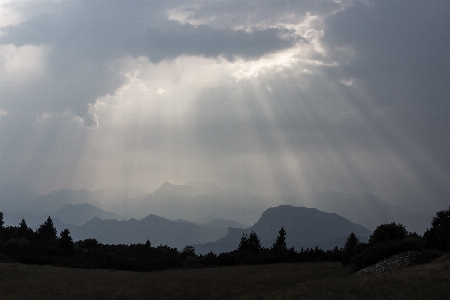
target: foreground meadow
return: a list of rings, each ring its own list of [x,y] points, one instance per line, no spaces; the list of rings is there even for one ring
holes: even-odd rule
[[[0,263],[0,299],[447,299],[450,292],[450,260],[442,258],[428,265],[420,265],[390,272],[352,276],[338,263],[325,262],[315,263],[284,264],[172,270],[145,273],[122,271],[78,269],[8,263]]]

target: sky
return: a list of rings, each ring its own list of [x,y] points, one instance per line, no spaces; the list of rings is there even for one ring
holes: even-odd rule
[[[297,195],[308,197],[326,191],[372,193],[384,201],[417,210],[443,208],[449,204],[450,186],[450,32],[450,1],[271,1],[265,0],[225,1],[8,1],[0,0],[0,184],[16,183],[41,193],[63,188],[92,190],[116,186],[139,186],[151,192],[167,180],[178,185],[190,180],[214,182],[225,188],[234,186],[268,196]]]

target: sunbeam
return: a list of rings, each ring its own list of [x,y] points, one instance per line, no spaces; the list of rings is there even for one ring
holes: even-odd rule
[[[63,188],[96,190],[107,187],[132,186],[151,193],[167,181],[180,185],[191,180],[213,182],[226,189],[239,188],[242,204],[248,192],[260,195],[262,205],[270,206],[288,201],[313,207],[323,192],[372,194],[386,202],[417,211],[433,211],[447,205],[450,179],[449,138],[448,133],[449,49],[448,17],[444,14],[447,4],[406,3],[380,3],[369,1],[315,1],[276,3],[269,1],[211,1],[139,1],[124,5],[120,0],[106,5],[97,1],[47,2],[27,2],[1,1],[0,64],[0,183],[18,183],[41,194]]]

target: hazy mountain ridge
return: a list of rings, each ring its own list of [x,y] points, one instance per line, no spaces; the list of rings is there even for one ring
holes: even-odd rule
[[[82,204],[67,204],[65,205],[55,213],[50,215],[53,218],[58,218],[63,222],[67,224],[71,224],[80,226],[84,224],[89,221],[95,217],[103,220],[107,219],[122,220],[122,216],[111,212],[105,211],[91,204],[84,203]]]
[[[166,180],[159,188],[152,193],[155,195],[169,196],[188,197],[193,197],[200,194],[200,193],[196,188],[186,185],[177,185],[170,183]]]
[[[331,192],[314,195],[311,201],[294,196],[288,197],[283,199],[286,204],[298,205],[316,208],[325,212],[336,213],[356,223],[361,224],[373,231],[378,225],[395,222],[403,224],[408,231],[415,231],[422,235],[430,225],[432,220],[433,215],[421,214],[391,204],[383,201],[373,195],[369,194],[360,195],[355,193],[344,193]]]
[[[182,219],[194,222],[207,216],[214,215],[214,218],[233,220],[243,224],[256,222],[260,215],[267,207],[258,203],[259,196],[249,193],[238,193],[232,190],[224,190],[213,184],[202,182],[190,182],[197,187],[186,184],[176,185],[165,182],[155,192],[136,198],[132,205],[128,205],[123,215],[139,219],[151,214],[155,214],[173,220]]]
[[[250,225],[241,224],[241,223],[231,220],[219,219],[215,219],[208,222],[198,224],[200,225],[209,228],[227,228],[231,227],[236,228],[243,228],[243,229],[251,227]]]
[[[284,227],[287,233],[286,242],[289,248],[292,246],[298,250],[302,247],[310,247],[321,246],[327,249],[337,246],[341,247],[350,233],[354,232],[357,236],[368,237],[372,232],[361,225],[351,222],[343,217],[333,213],[326,213],[313,208],[297,207],[287,205],[280,206],[267,209],[261,216],[257,223],[247,229],[229,228],[227,235],[223,238],[215,242],[202,245],[194,245],[198,252],[204,254],[212,251],[216,253],[224,252],[228,252],[236,249],[243,234],[249,234],[253,231],[257,234],[263,247],[271,247],[275,240],[281,227]],[[330,241],[341,244],[336,244],[330,245]]]
[[[342,193],[331,192],[312,195],[310,199],[305,199],[297,196],[285,197],[280,200],[264,198],[241,189],[224,189],[213,183],[197,181],[189,181],[182,185],[177,185],[166,182],[152,193],[136,195],[137,193],[120,187],[109,189],[98,190],[93,192],[83,189],[76,190],[64,189],[40,196],[17,185],[9,184],[0,187],[0,211],[13,213],[4,220],[20,221],[18,215],[22,214],[33,225],[40,216],[54,215],[65,205],[90,204],[104,211],[116,214],[120,216],[96,214],[88,214],[83,217],[79,215],[80,221],[69,221],[66,217],[56,216],[68,223],[75,223],[79,225],[95,216],[105,219],[140,219],[153,214],[173,220],[182,219],[197,223],[205,223],[217,219],[233,220],[242,224],[254,224],[268,207],[281,203],[320,209],[325,212],[336,213],[355,223],[361,224],[367,228],[373,230],[379,225],[392,222],[401,223],[410,231],[415,231],[421,234],[430,226],[432,215],[416,213],[404,208],[398,207],[383,201],[370,194]],[[230,224],[233,228],[237,226]]]
[[[7,212],[5,215],[5,224],[9,226],[17,226],[21,221],[24,218],[28,226],[34,229],[38,228],[49,216],[54,220],[58,220],[65,225],[75,225],[80,226],[92,219],[92,218],[97,217],[101,219],[110,219],[123,220],[122,216],[114,213],[108,212],[90,204],[85,203],[81,204],[66,204],[55,213],[51,213],[39,215],[35,215],[24,211],[12,212]]]
[[[72,190],[65,188],[65,189],[54,191],[46,195],[35,198],[30,200],[27,204],[26,211],[36,214],[43,215],[41,214],[55,213],[65,205],[71,204],[72,205],[81,204],[85,203],[92,204],[96,203],[95,198],[94,200],[90,191],[83,189],[76,190]]]
[[[150,215],[140,220],[132,219],[124,221],[110,220],[102,220],[96,217],[81,226],[72,226],[69,229],[74,240],[80,240],[88,238],[96,238],[100,243],[111,244],[120,244],[145,243],[147,239],[154,245],[166,245],[180,249],[192,243],[203,243],[216,240],[222,237],[226,234],[226,229],[220,228],[207,228],[193,223],[185,222],[172,221],[168,219],[154,215]]]
[[[330,249],[336,246],[341,247],[350,233],[353,232],[364,241],[372,233],[361,225],[355,224],[336,214],[325,213],[315,209],[283,205],[267,209],[261,216],[257,223],[247,229],[239,228],[233,228],[213,227],[209,224],[197,224],[184,220],[173,221],[156,215],[149,215],[140,220],[133,219],[120,221],[108,219],[104,220],[96,217],[80,226],[65,223],[58,218],[53,218],[53,222],[58,231],[68,228],[74,241],[90,238],[96,239],[100,242],[106,244],[121,244],[144,243],[148,239],[154,245],[166,245],[180,249],[188,245],[193,245],[199,255],[212,251],[218,253],[236,250],[243,233],[249,234],[252,230],[257,233],[263,246],[269,248],[274,242],[282,225],[287,233],[286,243],[290,246],[294,246],[298,251],[301,247],[313,247],[317,246],[323,249]],[[236,223],[230,220],[217,220],[213,224]]]
[[[54,214],[65,205],[90,204],[109,212],[122,216],[121,220],[134,218],[141,219],[152,213],[172,220],[183,219],[193,222],[206,216],[213,215],[217,218],[233,220],[243,224],[253,224],[267,207],[259,204],[258,200],[265,199],[245,191],[225,190],[213,184],[202,182],[192,182],[197,188],[188,184],[176,185],[166,182],[152,193],[143,194],[130,198],[119,199],[123,196],[128,196],[133,194],[129,191],[114,193],[114,189],[109,190],[105,189],[92,192],[84,189],[77,190],[63,189],[55,191],[45,195],[17,202],[23,203],[22,206],[3,206],[5,211],[23,211],[35,215],[49,215]],[[112,196],[111,201],[106,198]]]

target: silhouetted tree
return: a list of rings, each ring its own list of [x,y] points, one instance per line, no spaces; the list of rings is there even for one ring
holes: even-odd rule
[[[344,246],[344,251],[349,253],[350,252],[352,251],[359,242],[359,240],[353,232],[352,232],[347,239]]]
[[[148,238],[145,244],[145,246],[150,248],[151,246],[151,242],[149,240]]]
[[[68,229],[64,229],[60,234],[59,244],[59,248],[69,253],[72,253],[74,249],[74,245],[72,237],[70,236],[70,232]]]
[[[37,230],[37,232],[39,239],[43,241],[47,241],[56,240],[57,238],[57,231],[53,224],[52,219],[51,221],[50,215],[47,220],[42,224],[40,226]]]
[[[87,249],[90,250],[97,247],[99,244],[98,240],[97,239],[89,238],[82,241],[78,241],[77,244],[79,244],[81,248]]]
[[[249,236],[248,239],[248,250],[253,253],[258,253],[261,249],[260,239],[259,238],[256,233],[252,231]]]
[[[28,239],[32,236],[33,232],[31,228],[28,227],[24,218],[22,218],[21,223],[20,221],[18,232],[19,232],[19,236],[24,238]]]
[[[450,205],[448,210],[438,211],[433,219],[431,224],[431,228],[426,231],[423,236],[424,240],[424,246],[427,248],[432,248],[443,251],[450,251]]]
[[[243,234],[241,238],[241,240],[237,250],[240,251],[247,251],[253,253],[258,253],[261,249],[260,239],[259,238],[256,233],[252,231],[248,237],[247,234]]]
[[[194,267],[198,265],[199,261],[199,260],[196,255],[194,247],[188,245],[186,246],[185,246],[180,254],[180,256],[182,260],[182,266],[185,267],[189,268],[190,267]]]
[[[3,224],[4,226],[3,216],[4,216],[3,212],[0,212],[0,242],[2,241],[3,233]]]
[[[243,235],[242,235],[240,243],[237,250],[240,251],[247,251],[249,248],[248,236],[247,235],[243,233]]]
[[[196,256],[195,252],[195,248],[192,246],[189,245],[185,246],[180,254],[181,254],[181,258],[184,259],[188,257],[194,257]]]
[[[347,265],[350,263],[350,259],[355,253],[355,249],[357,245],[359,242],[359,240],[353,232],[349,235],[349,236],[346,241],[343,249],[342,262],[343,265]]]
[[[275,248],[282,250],[287,250],[286,241],[285,243],[286,237],[286,232],[284,229],[284,227],[281,227],[280,231],[279,229],[279,233],[275,243],[273,246]]]
[[[393,222],[394,223],[388,224],[383,224],[377,227],[369,239],[369,245],[372,245],[381,242],[386,242],[405,239],[408,235],[408,231],[406,230],[404,225]]]

